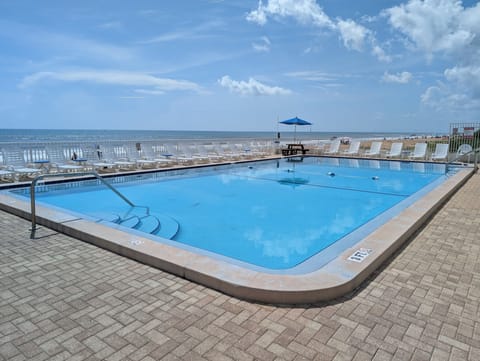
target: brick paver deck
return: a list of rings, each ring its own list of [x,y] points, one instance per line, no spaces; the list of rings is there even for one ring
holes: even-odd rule
[[[480,175],[475,175],[407,246],[354,293],[333,302],[292,308],[254,304],[229,297],[191,282],[130,260],[42,227],[37,233],[37,240],[29,240],[29,222],[0,211],[0,359],[7,360],[365,360],[480,360]]]

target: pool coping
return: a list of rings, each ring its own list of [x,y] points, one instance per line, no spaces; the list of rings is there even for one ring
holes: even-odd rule
[[[129,233],[87,220],[75,217],[67,213],[37,205],[37,223],[60,232],[154,267],[242,299],[277,304],[304,304],[335,299],[350,292],[356,288],[434,214],[468,179],[474,173],[473,168],[462,169],[450,176],[440,185],[381,226],[352,247],[346,249],[337,258],[315,271],[303,274],[276,274],[260,272],[169,245],[156,242],[137,234]],[[0,209],[30,220],[30,202],[2,193],[0,197]]]

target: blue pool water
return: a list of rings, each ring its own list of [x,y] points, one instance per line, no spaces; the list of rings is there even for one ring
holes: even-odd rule
[[[37,194],[38,203],[47,204],[91,217],[96,221],[111,222],[124,221],[123,225],[171,239],[176,244],[192,247],[253,265],[273,270],[282,270],[295,267],[394,207],[405,202],[418,192],[445,176],[444,164],[306,157],[301,161],[276,160],[148,174],[143,176],[122,176],[112,180],[116,188],[136,205],[148,206],[150,216],[146,217],[147,210],[142,207],[131,208],[111,191],[93,181],[72,183],[38,188]]]

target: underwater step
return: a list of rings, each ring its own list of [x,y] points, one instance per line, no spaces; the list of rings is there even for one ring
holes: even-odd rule
[[[159,220],[160,223],[160,227],[157,232],[153,233],[154,234],[160,237],[162,237],[168,239],[173,239],[176,235],[178,232],[180,228],[179,224],[176,220],[169,216],[161,214],[154,213],[155,217]]]
[[[140,218],[141,222],[134,228],[136,229],[143,232],[152,234],[156,234],[160,228],[161,226],[160,222],[157,217],[156,217],[152,215],[148,215]]]
[[[103,223],[112,223],[119,224],[124,227],[131,228],[146,233],[169,239],[173,239],[179,231],[180,227],[178,222],[170,216],[156,213],[144,216],[131,215],[123,219],[118,214],[98,213],[91,216],[93,216],[100,219],[96,222]]]
[[[134,228],[138,227],[141,223],[141,221],[139,217],[135,216],[130,216],[127,218],[123,219],[120,223],[122,226],[130,228]]]
[[[111,213],[97,212],[90,215],[94,217],[99,219],[98,220],[97,222],[105,222],[118,223],[121,221],[121,217],[117,214]]]

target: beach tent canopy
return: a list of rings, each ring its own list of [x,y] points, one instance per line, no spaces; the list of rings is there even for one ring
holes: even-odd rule
[[[295,126],[294,131],[294,143],[296,140],[296,126],[299,125],[311,125],[313,124],[305,120],[296,117],[293,118],[281,121],[278,123],[289,125],[293,125]]]
[[[305,120],[295,117],[293,118],[281,121],[279,123],[290,125],[311,125],[313,124]]]

